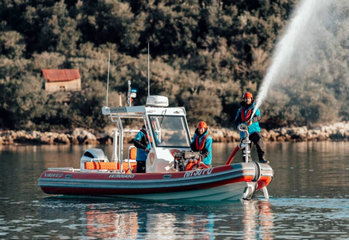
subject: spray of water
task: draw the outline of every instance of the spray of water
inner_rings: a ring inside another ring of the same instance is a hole
[[[290,63],[296,49],[299,41],[309,28],[308,23],[315,13],[317,13],[317,9],[321,7],[321,8],[325,7],[332,1],[324,0],[302,0],[299,4],[286,31],[278,42],[274,51],[270,67],[268,69],[264,79],[263,79],[261,87],[256,99],[256,106],[252,116],[253,117],[256,111],[261,105],[266,97],[269,89],[277,80],[280,76],[281,73],[287,69]]]

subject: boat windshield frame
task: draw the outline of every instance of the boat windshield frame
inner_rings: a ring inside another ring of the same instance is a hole
[[[163,148],[190,148],[191,140],[187,123],[185,115],[172,115],[150,114],[147,116],[151,127],[152,136],[155,141],[155,146]],[[181,120],[177,121],[172,121],[176,118]],[[183,143],[181,144],[175,144],[178,143]]]

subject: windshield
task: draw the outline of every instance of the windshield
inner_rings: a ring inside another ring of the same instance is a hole
[[[190,147],[190,142],[189,135],[187,130],[186,123],[184,116],[167,116],[161,115],[157,116],[149,116],[153,133],[155,138],[155,142],[157,147]]]

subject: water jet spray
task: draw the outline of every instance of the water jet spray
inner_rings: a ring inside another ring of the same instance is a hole
[[[262,82],[262,85],[256,99],[256,105],[250,119],[252,119],[255,114],[257,110],[261,105],[267,95],[268,91],[272,85],[282,72],[285,69],[289,66],[289,63],[293,56],[297,46],[297,42],[301,39],[302,34],[304,34],[307,29],[308,22],[319,7],[325,7],[330,4],[331,1],[325,0],[302,0],[296,10],[291,21],[291,22],[286,31],[277,44],[272,57],[272,62]]]

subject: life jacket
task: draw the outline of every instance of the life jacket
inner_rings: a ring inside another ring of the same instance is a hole
[[[201,143],[199,143],[199,138],[201,138],[197,135],[196,134],[195,144],[196,150],[199,151],[203,150],[205,145],[206,140],[209,134],[207,133],[202,139]]]
[[[150,141],[151,142],[152,142],[150,137],[147,133],[145,129],[141,129],[140,131],[145,135],[147,143]]]
[[[200,157],[198,160],[196,160],[190,161],[187,165],[186,164],[185,171],[189,171],[193,170],[194,167],[196,167],[196,169],[202,169],[209,168],[209,166],[208,166],[202,162]]]
[[[244,122],[249,121],[252,113],[252,110],[253,108],[248,109],[247,113],[245,115],[245,109],[242,105],[241,110],[241,118],[242,122]]]
[[[251,117],[253,111],[256,110],[256,116],[260,117],[260,112],[258,108],[256,109],[255,103],[254,102],[249,106],[247,106],[243,104],[241,104],[241,106],[237,115],[236,116],[235,121],[237,124],[237,125],[241,123],[242,122],[244,122],[252,120]],[[261,132],[258,121],[253,121],[251,125],[249,126],[248,127],[248,131],[250,135],[255,132]],[[240,138],[244,138],[244,135],[241,131],[240,134]],[[245,113],[246,110],[246,115]]]

